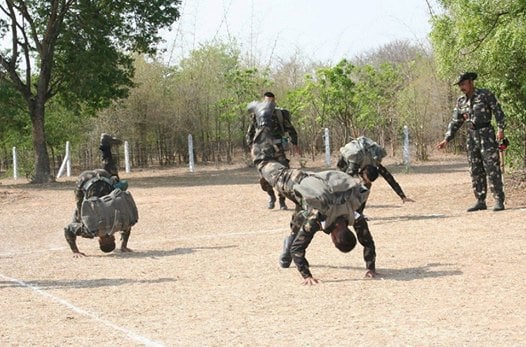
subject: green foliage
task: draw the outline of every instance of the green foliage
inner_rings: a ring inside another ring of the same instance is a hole
[[[12,86],[25,100],[33,129],[32,133],[36,160],[36,182],[42,183],[48,181],[50,173],[45,130],[45,104],[57,94],[68,108],[78,110],[88,107],[93,110],[108,106],[112,100],[127,96],[128,88],[132,86],[133,66],[132,52],[154,54],[160,39],[158,29],[170,26],[179,16],[180,0],[131,1],[127,0],[97,1],[84,0],[74,1],[10,1],[0,4],[0,37],[13,45],[0,53],[0,80]]]

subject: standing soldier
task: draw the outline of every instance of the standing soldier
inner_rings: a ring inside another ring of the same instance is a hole
[[[477,200],[475,205],[467,209],[468,212],[486,210],[487,180],[489,180],[491,191],[495,200],[493,211],[500,211],[505,209],[504,203],[505,197],[502,178],[498,148],[498,141],[504,140],[505,116],[498,101],[492,92],[486,89],[475,88],[474,81],[478,75],[473,72],[467,72],[459,76],[456,83],[464,95],[459,97],[444,139],[437,144],[437,148],[442,149],[454,138],[455,134],[464,122],[468,125],[467,148],[473,191]],[[497,128],[496,134],[491,122],[493,116],[495,117]]]
[[[267,152],[272,158],[266,158],[267,160],[271,159],[275,160],[288,168],[289,162],[284,151],[288,150],[290,143],[294,146],[298,146],[297,132],[291,122],[290,112],[285,109],[276,107],[275,102],[275,95],[271,92],[265,92],[264,97],[263,104],[269,105],[266,112],[256,114],[256,110],[249,105],[252,121],[248,129],[246,136],[247,144],[252,147],[260,141],[263,133],[266,133],[267,140],[271,142]],[[271,209],[275,208],[276,196],[272,187],[263,177],[260,177],[260,184],[263,191],[267,192],[269,197],[268,208]],[[285,196],[278,194],[280,209],[286,210]],[[262,131],[264,127],[268,128],[268,131]],[[251,152],[254,154],[254,147]]]

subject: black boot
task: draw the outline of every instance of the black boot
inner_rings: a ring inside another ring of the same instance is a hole
[[[284,239],[282,252],[279,258],[279,264],[281,268],[289,268],[290,265],[292,261],[292,257],[290,252],[290,248],[294,239],[296,235],[295,234],[291,234]]]
[[[481,210],[485,210],[487,209],[487,205],[486,205],[485,201],[481,200],[478,200],[476,204],[473,206],[467,209],[467,212],[471,212]]]
[[[497,200],[493,208],[493,211],[501,211],[505,209],[504,202],[502,199],[498,199],[500,200]]]
[[[280,209],[283,210],[287,210],[288,208],[285,202],[285,197],[279,197],[279,201]]]
[[[270,195],[269,193],[268,209],[274,209],[276,200],[276,196],[274,195]]]

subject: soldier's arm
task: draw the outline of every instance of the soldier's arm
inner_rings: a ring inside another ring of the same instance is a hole
[[[245,137],[246,137],[246,141],[247,145],[251,146],[253,142],[256,129],[256,123],[255,114],[251,114],[250,117],[250,124]]]
[[[72,251],[74,255],[74,257],[85,256],[85,253],[79,251],[79,250],[76,244],[76,235],[73,230],[70,229],[72,228],[67,227],[65,229],[64,227],[64,232],[65,238]]]
[[[121,236],[121,252],[134,252],[129,248],[127,246],[131,231],[131,228],[130,228],[127,230],[122,231]]]
[[[391,187],[402,200],[406,199],[406,195],[404,193],[401,187],[394,177],[383,165],[379,164],[378,165],[378,171],[380,175],[384,178]]]
[[[504,130],[505,128],[505,115],[503,111],[499,102],[493,93],[489,92],[488,95],[488,103],[493,114],[495,118],[497,126],[499,130]]]
[[[444,138],[447,142],[450,142],[454,137],[456,133],[460,128],[463,124],[465,120],[462,114],[461,114],[457,102],[457,107],[454,109],[451,121],[450,122]]]
[[[287,110],[282,110],[283,120],[283,125],[284,131],[288,133],[290,137],[292,145],[298,145],[298,135],[296,130],[294,126],[292,125],[290,112]]]

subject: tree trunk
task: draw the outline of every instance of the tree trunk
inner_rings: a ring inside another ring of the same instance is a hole
[[[50,165],[46,142],[44,122],[45,107],[44,103],[36,102],[30,110],[31,114],[33,147],[35,156],[35,173],[31,183],[48,183],[51,177],[50,170]]]

